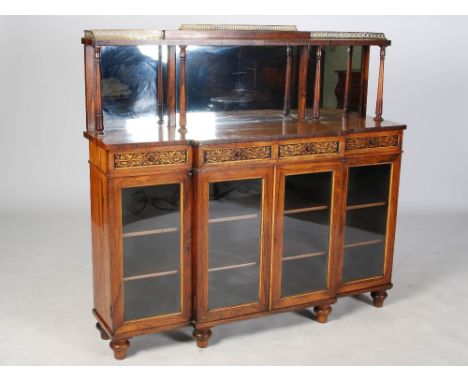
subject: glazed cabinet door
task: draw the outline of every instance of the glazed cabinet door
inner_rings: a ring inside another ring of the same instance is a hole
[[[278,167],[277,178],[274,247],[272,274],[273,285],[272,292],[272,308],[280,308],[323,300],[334,296],[334,272],[336,233],[332,228],[336,225],[339,215],[339,193],[334,191],[341,189],[341,168],[339,164],[322,164],[312,165],[301,165]]]
[[[196,256],[197,291],[196,295],[197,321],[202,322],[233,317],[267,310],[269,279],[269,263],[270,223],[272,192],[272,178],[273,170],[269,168],[257,168],[253,169],[232,170],[199,173],[197,177],[196,226],[197,251]]]
[[[396,156],[382,156],[378,157],[349,159],[345,172],[345,189],[344,200],[345,206],[343,210],[345,227],[340,262],[340,285],[339,292],[347,292],[364,288],[390,283],[392,264],[400,167],[400,155]]]
[[[190,239],[191,225],[190,200],[190,176],[185,172],[179,173],[119,178],[113,181],[114,222],[115,232],[114,242],[115,250],[112,267],[113,279],[113,294],[115,302],[113,321],[123,330],[140,329],[148,327],[170,325],[190,320],[191,308],[191,281]]]

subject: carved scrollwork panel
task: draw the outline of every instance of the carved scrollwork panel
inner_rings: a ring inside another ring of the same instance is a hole
[[[346,151],[351,151],[356,150],[377,148],[388,147],[399,147],[399,139],[398,135],[390,135],[388,136],[362,137],[360,138],[347,138],[345,146]]]
[[[271,157],[272,150],[271,146],[258,146],[254,147],[234,148],[226,148],[206,150],[204,152],[204,163],[215,163],[232,162],[250,160],[266,159],[270,159]]]
[[[188,162],[187,150],[176,150],[174,151],[155,151],[135,153],[130,153],[114,154],[114,168],[127,168],[140,167],[164,165],[183,164]]]
[[[330,154],[338,153],[339,149],[339,141],[321,141],[323,142],[318,142],[300,143],[280,145],[279,148],[279,156],[280,158],[311,155]]]

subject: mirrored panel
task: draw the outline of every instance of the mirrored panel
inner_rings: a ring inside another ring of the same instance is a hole
[[[180,298],[181,279],[180,272],[180,243],[181,237],[180,184],[175,184],[129,188],[122,189],[122,217],[124,292],[124,314],[125,320],[130,320],[179,312],[181,303]]]
[[[282,110],[283,106],[286,70],[286,46],[188,46],[186,50],[187,90],[187,112],[200,111],[227,111],[269,109]],[[291,108],[297,107],[297,48],[291,50],[292,58],[291,62],[292,72],[291,95]]]
[[[208,242],[209,240],[208,259],[208,305],[210,309],[256,302],[259,298],[262,207],[262,179],[244,180],[210,183],[209,219]]]
[[[348,54],[348,46],[328,46],[323,48],[322,58],[323,62],[321,107],[335,109],[343,109],[345,96],[345,90]],[[348,107],[348,111],[353,112],[358,112],[361,92],[361,58],[362,48],[359,46],[352,46],[352,67]]]
[[[383,276],[385,255],[385,241],[386,235],[389,189],[391,169],[391,164],[351,167],[348,173],[348,186],[345,243],[343,266],[342,281],[347,282],[374,277]]]
[[[332,185],[332,172],[326,172],[285,176],[285,199],[283,223],[282,283],[281,292],[282,297],[297,295],[327,289],[330,220]]]
[[[140,46],[106,46],[101,48],[101,90],[104,121],[123,118],[136,118],[144,116],[158,116],[158,103],[164,103],[164,91],[158,93],[158,81],[161,81],[159,89],[163,88],[163,79],[166,71],[167,57],[167,46],[142,45]],[[158,75],[162,70],[163,76]]]

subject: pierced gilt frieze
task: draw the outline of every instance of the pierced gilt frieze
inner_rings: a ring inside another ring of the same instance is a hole
[[[389,147],[399,147],[399,139],[398,135],[392,135],[388,136],[365,137],[359,138],[347,138],[345,147],[347,152],[348,151],[366,149],[378,148]]]
[[[338,153],[339,149],[339,141],[323,141],[321,142],[317,142],[301,143],[281,145],[279,147],[279,157],[282,158],[286,157],[305,156],[312,155],[329,154],[333,154]]]
[[[218,163],[251,160],[266,159],[270,159],[272,151],[270,146],[256,146],[258,147],[235,148],[229,148],[206,150],[204,152],[204,163]]]
[[[140,167],[164,165],[183,164],[188,162],[187,150],[177,150],[175,151],[157,151],[134,153],[114,154],[114,168],[127,168]]]

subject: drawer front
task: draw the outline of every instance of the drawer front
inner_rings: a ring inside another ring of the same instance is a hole
[[[218,145],[212,145],[200,146],[198,159],[200,166],[205,166],[237,164],[260,163],[268,163],[274,161],[277,156],[277,145],[270,143],[246,143],[242,144]]]
[[[401,143],[402,137],[401,133],[390,133],[386,132],[385,134],[371,135],[367,134],[363,135],[350,136],[346,138],[345,143],[345,151],[348,153],[353,153],[381,151],[401,151]]]
[[[280,143],[278,147],[278,157],[279,161],[303,160],[305,159],[314,158],[318,159],[323,158],[339,156],[342,149],[342,139],[337,137],[333,138],[324,138],[319,140],[295,141],[289,141],[284,143]]]
[[[191,148],[186,146],[180,147],[173,147],[137,149],[114,152],[109,152],[109,167],[112,173],[117,174],[141,173],[159,171],[168,171],[186,168],[190,168],[192,164],[192,159]]]

